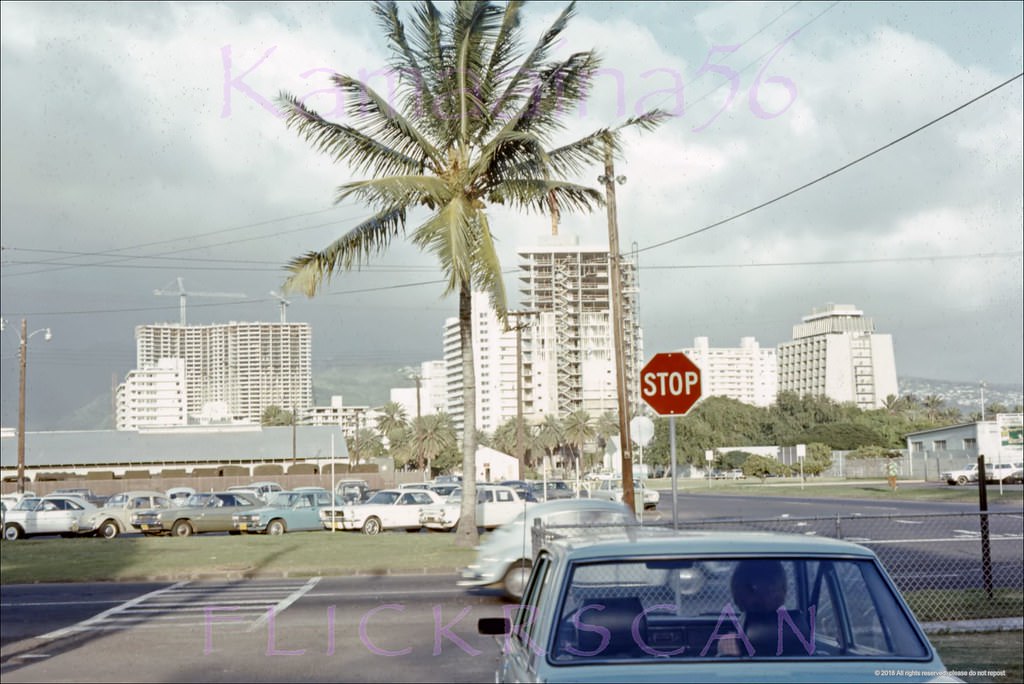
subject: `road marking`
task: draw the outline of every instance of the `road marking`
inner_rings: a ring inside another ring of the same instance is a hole
[[[147,593],[111,608],[74,625],[53,631],[39,638],[47,640],[58,639],[73,633],[86,631],[106,619],[143,602],[171,591],[188,583],[188,581],[182,581],[169,586]]]
[[[314,588],[321,578],[319,576],[310,579],[305,585],[297,590],[274,606],[270,608],[258,619],[253,624],[248,631],[253,631],[263,625],[267,620],[271,614],[277,615],[305,594]]]

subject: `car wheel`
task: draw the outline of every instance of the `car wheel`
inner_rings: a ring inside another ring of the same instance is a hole
[[[521,599],[532,569],[532,564],[530,560],[525,559],[521,559],[513,564],[508,570],[505,575],[502,582],[504,591],[507,596],[517,601]]]
[[[286,527],[285,522],[279,519],[275,519],[269,523],[266,529],[266,534],[276,536],[284,534],[286,531]]]
[[[112,539],[118,536],[120,532],[120,529],[116,522],[109,520],[103,523],[97,530],[98,535],[106,539]]]
[[[370,517],[364,524],[362,528],[362,532],[367,535],[376,535],[380,533],[383,528],[379,519],[375,517]]]
[[[24,536],[22,529],[17,524],[10,524],[4,527],[4,539],[11,541],[18,540]]]
[[[172,530],[172,535],[176,537],[188,537],[194,534],[194,530],[188,520],[180,520],[174,523]]]
[[[967,477],[962,475],[960,476],[959,476],[957,480],[958,484],[962,485],[966,485],[968,481]]]

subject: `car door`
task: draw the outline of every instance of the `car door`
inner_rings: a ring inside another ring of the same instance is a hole
[[[69,531],[77,528],[78,519],[84,511],[84,507],[70,499],[58,498],[44,500],[42,506],[36,510],[38,514],[36,524],[39,533],[60,533]]]
[[[288,523],[289,530],[308,530],[319,529],[321,525],[319,515],[320,508],[328,504],[329,495],[325,492],[309,492],[300,494],[293,507],[291,519]]]
[[[395,522],[393,526],[410,529],[420,527],[419,518],[419,511],[421,507],[433,504],[434,500],[427,494],[421,491],[410,491],[403,494],[392,508],[395,516]]]
[[[496,681],[530,682],[539,680],[538,666],[545,660],[545,652],[550,626],[545,624],[543,615],[545,602],[549,602],[558,598],[550,595],[553,584],[554,564],[548,555],[542,552],[537,558],[520,605],[507,607],[506,614],[511,616],[510,625],[511,631],[504,643],[506,651],[500,662]]]

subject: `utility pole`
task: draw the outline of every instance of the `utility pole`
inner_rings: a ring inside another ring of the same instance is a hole
[[[34,331],[30,335],[27,331],[27,319],[22,319],[21,323],[19,353],[19,407],[17,437],[17,488],[19,494],[23,494],[25,489],[25,433],[26,399],[27,347],[28,340],[37,333],[44,332],[44,340],[50,340],[52,336],[50,328],[45,328]],[[4,326],[7,321],[3,321]]]
[[[609,134],[605,139],[604,160],[604,174],[597,179],[605,185],[609,241],[609,251],[612,309],[612,321],[615,355],[621,462],[623,489],[623,501],[631,510],[635,510],[632,459],[632,444],[629,425],[629,401],[628,397],[624,345],[621,264],[620,260],[615,189],[615,183],[623,184],[626,180],[625,176],[615,177],[612,142]]]
[[[19,355],[20,359],[19,400],[17,458],[17,487],[19,495],[25,492],[25,425],[26,403],[27,337],[27,320],[23,318],[21,322]]]

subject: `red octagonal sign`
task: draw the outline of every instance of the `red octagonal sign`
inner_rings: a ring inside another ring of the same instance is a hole
[[[685,354],[679,352],[656,354],[642,369],[640,379],[640,388],[642,399],[659,415],[685,415],[699,399],[701,395],[701,371]]]

